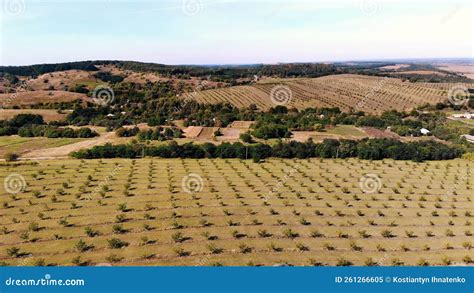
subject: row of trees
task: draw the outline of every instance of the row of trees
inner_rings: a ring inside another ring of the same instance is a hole
[[[72,138],[90,138],[98,135],[96,132],[86,127],[78,129],[74,129],[67,127],[59,127],[62,123],[54,123],[46,124],[46,123],[41,115],[33,114],[19,114],[8,120],[4,120],[0,121],[0,136],[17,135],[24,137],[40,137],[57,138],[61,137]]]
[[[18,135],[24,137],[37,137],[60,138],[89,138],[93,137],[98,136],[98,133],[86,127],[75,129],[68,127],[61,128],[59,127],[48,125],[33,125],[35,124],[22,127],[18,129]]]
[[[132,128],[127,128],[121,127],[115,131],[118,137],[131,137],[138,136],[138,139],[142,141],[151,140],[157,140],[161,141],[170,140],[174,138],[182,138],[182,132],[180,128],[174,127],[157,127],[152,129],[141,130],[136,126]]]
[[[363,159],[378,160],[386,158],[391,158],[397,160],[412,160],[416,161],[453,159],[459,157],[463,154],[462,150],[433,141],[414,142],[404,143],[390,139],[365,139],[360,141],[328,139],[321,143],[315,143],[310,140],[306,142],[293,142],[286,143],[280,142],[273,146],[262,144],[245,145],[241,143],[224,143],[220,145],[209,143],[198,145],[190,143],[179,145],[173,141],[167,145],[153,146],[146,146],[142,144],[116,145],[107,144],[103,146],[96,146],[90,149],[77,151],[71,154],[74,158],[85,159],[110,158],[132,158],[144,156],[150,156],[166,158],[229,158],[252,159],[256,161],[271,157],[288,158],[308,158],[312,157],[331,158],[342,158],[357,157]]]
[[[69,70],[75,70],[97,71],[98,69],[95,65],[103,65],[113,63],[113,61],[81,61],[77,62],[73,62],[50,64],[40,64],[24,66],[0,66],[0,73],[7,73],[15,75],[26,76],[35,76],[40,75],[46,73]]]
[[[43,118],[41,115],[31,114],[19,114],[8,120],[0,120],[0,136],[5,136],[14,135],[18,134],[19,129],[27,125],[33,124],[38,125],[44,125],[45,123]]]
[[[224,81],[233,84],[239,79],[244,78],[248,78],[253,79],[254,75],[260,76],[289,77],[317,77],[326,75],[348,73],[371,74],[381,74],[378,68],[384,66],[394,64],[389,62],[348,64],[340,63],[331,64],[317,63],[298,63],[276,64],[269,65],[261,64],[256,64],[236,66],[217,65],[213,66],[187,65],[167,65],[155,63],[147,63],[131,61],[122,61],[103,60],[99,61],[85,61],[50,64],[41,64],[26,66],[0,66],[0,73],[24,76],[35,76],[41,74],[52,72],[76,69],[77,70],[98,71],[98,66],[103,65],[115,65],[125,70],[129,70],[139,72],[153,72],[165,76],[172,77],[172,76],[184,79],[193,77],[208,78],[214,81]]]
[[[131,137],[136,136],[139,132],[140,131],[138,127],[136,126],[132,128],[127,128],[121,127],[116,130],[115,133],[117,137]]]
[[[104,72],[100,71],[96,73],[95,72],[94,76],[99,79],[105,82],[116,83],[122,82],[124,79],[125,78],[119,75],[114,75],[109,72]]]
[[[289,130],[287,126],[270,123],[266,124],[265,123],[261,123],[256,126],[256,127],[251,133],[254,137],[263,139],[280,138],[290,138],[292,134]]]
[[[182,130],[176,127],[167,127],[165,128],[161,127],[157,127],[154,129],[143,130],[138,133],[138,138],[143,141],[146,140],[156,140],[161,141],[170,140],[174,138],[181,138],[182,136]]]

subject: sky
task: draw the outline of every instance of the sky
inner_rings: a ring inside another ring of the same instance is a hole
[[[323,0],[163,0],[159,1],[107,0],[54,0],[50,1],[28,0],[2,0],[0,13],[0,65],[24,65],[89,60],[128,60],[169,64],[244,64],[290,62],[319,62],[408,58],[439,58],[474,57],[474,1],[468,0]]]

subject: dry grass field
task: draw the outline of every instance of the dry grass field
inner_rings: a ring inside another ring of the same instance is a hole
[[[474,79],[474,64],[440,64],[438,68],[444,70],[455,72],[459,74],[461,74],[469,78]]]
[[[136,72],[128,70],[124,70],[113,65],[102,65],[97,67],[103,72],[108,72],[114,75],[124,76],[124,82],[131,82],[136,83],[143,84],[147,82],[156,82],[168,80],[165,78],[160,76],[159,74],[145,72],[147,73]]]
[[[75,144],[83,141],[86,139],[78,138],[60,138],[30,137],[8,136],[0,137],[0,156],[3,157],[7,153],[12,152],[22,156],[27,155],[33,153],[33,154],[42,154],[38,156],[44,156],[50,149],[54,149],[58,148],[62,149],[66,146],[71,144]],[[63,156],[65,155],[57,152],[53,155],[56,157],[60,155]]]
[[[58,138],[36,137],[5,136],[0,136],[0,156],[3,157],[7,153],[12,152],[17,154],[24,158],[34,159],[41,158],[60,158],[67,157],[72,152],[85,148],[89,148],[98,145],[102,145],[106,143],[114,143],[118,144],[127,143],[133,138],[123,137],[116,137],[115,132],[106,132],[104,127],[93,127],[89,127],[101,135],[91,138]],[[35,112],[49,111],[51,110],[31,110]],[[71,128],[80,128],[75,126],[68,126]],[[10,111],[8,110],[0,110],[0,114],[3,111]],[[27,110],[17,110],[20,111],[29,111]]]
[[[238,107],[247,107],[253,103],[261,109],[267,109],[276,105],[271,98],[272,90],[281,88],[285,106],[301,109],[309,107],[339,107],[342,111],[358,110],[370,113],[379,113],[389,110],[410,110],[418,106],[428,103],[433,104],[447,100],[449,89],[455,86],[455,84],[445,83],[416,83],[404,82],[399,79],[346,74],[344,75],[336,75],[314,78],[287,79],[278,81],[272,79],[248,86],[238,86],[204,91],[188,94],[185,98],[193,99],[199,102],[208,103],[228,102]],[[474,87],[474,84],[463,84],[468,87]]]
[[[63,113],[59,113],[58,110],[42,109],[0,109],[0,120],[8,120],[19,114],[36,114],[41,115],[46,122],[55,121],[63,121],[65,120],[68,113],[68,112],[64,111]]]
[[[392,65],[380,67],[381,70],[398,70],[406,68],[410,66],[409,64],[394,64],[396,65]]]
[[[33,159],[42,158],[50,158],[67,157],[71,152],[78,151],[84,149],[91,148],[98,145],[103,145],[107,143],[115,143],[117,144],[126,143],[131,140],[131,138],[123,137],[116,137],[115,132],[106,132],[108,133],[103,133],[99,136],[88,139],[69,139],[68,143],[48,146],[40,148],[36,148],[24,153],[21,157]],[[59,140],[65,140],[60,138]],[[52,140],[58,140],[57,138]]]
[[[215,265],[384,265],[471,265],[474,258],[473,239],[473,163],[463,160],[417,163],[406,161],[319,160],[271,159],[259,164],[237,159],[146,159],[87,160],[45,160],[33,165],[24,162],[0,166],[0,177],[3,183],[0,213],[0,263],[13,266],[36,265],[161,265],[183,265],[192,266]]]
[[[164,76],[154,72],[137,72],[130,70],[125,70],[121,68],[114,65],[102,65],[97,67],[103,72],[108,72],[114,75],[124,76],[124,82],[128,82],[132,83],[143,84],[150,82],[154,83],[159,82],[164,82],[171,81],[175,85],[181,83],[185,85],[194,87],[201,84],[201,80],[195,77],[191,77],[188,79],[182,79],[174,77],[170,77]],[[219,82],[212,81],[206,80],[206,87],[213,88],[218,86]]]
[[[43,74],[33,79],[29,79],[27,82],[28,87],[33,90],[48,90],[52,86],[56,90],[65,90],[66,87],[71,88],[75,87],[78,84],[82,84],[89,85],[93,88],[103,82],[94,77],[95,72],[91,71],[79,70],[68,70],[64,71],[60,71]]]
[[[447,74],[443,72],[436,71],[430,70],[414,70],[410,71],[404,71],[388,72],[388,74],[397,75],[401,74],[408,75],[412,74],[421,75],[434,75],[443,76],[447,76]]]
[[[20,91],[16,93],[8,93],[0,94],[0,107],[5,108],[10,108],[14,106],[28,106],[40,103],[67,102],[70,102],[78,100],[84,100],[88,97],[84,94],[72,92],[64,91],[42,91]]]
[[[361,128],[349,125],[337,125],[339,126],[332,127],[322,132],[312,131],[292,131],[292,140],[304,142],[311,138],[314,142],[321,142],[327,139],[343,139],[358,140],[364,138],[369,137],[369,134]]]

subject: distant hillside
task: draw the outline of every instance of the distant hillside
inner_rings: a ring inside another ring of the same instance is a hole
[[[228,102],[240,108],[246,108],[253,104],[263,111],[275,106],[275,101],[291,108],[304,109],[310,107],[320,108],[325,107],[338,107],[344,111],[363,111],[369,113],[381,113],[388,110],[409,110],[425,104],[434,104],[447,101],[449,89],[453,87],[453,83],[413,83],[396,78],[387,78],[372,76],[346,74],[313,78],[285,79],[271,79],[251,85],[222,88],[202,91],[185,95],[183,99],[190,99],[202,103],[212,103]],[[474,88],[474,83],[466,83],[465,86]]]
[[[86,61],[51,64],[41,64],[25,66],[0,66],[0,75],[5,74],[10,74],[20,76],[36,76],[47,73],[70,70],[97,71],[99,66],[106,65],[114,65],[123,70],[127,70],[137,72],[151,72],[160,74],[164,76],[174,76],[178,78],[201,77],[208,77],[225,81],[241,78],[254,78],[254,76],[270,76],[283,78],[292,77],[318,77],[328,75],[347,73],[360,73],[375,68],[374,64],[340,65],[317,63],[294,63],[267,65],[262,64],[246,65],[214,65],[210,66],[196,65],[168,65],[153,63],[147,63],[131,61]],[[386,64],[378,64],[378,66],[382,66]]]
[[[386,62],[351,62],[325,63],[293,63],[271,64],[227,65],[170,65],[129,61],[105,60],[107,61],[85,61],[51,64],[40,64],[25,66],[0,66],[0,76],[12,81],[19,80],[15,77],[36,77],[43,74],[72,70],[93,71],[98,71],[105,66],[112,66],[121,71],[126,71],[130,74],[152,73],[165,78],[173,78],[187,80],[192,78],[205,79],[215,82],[222,82],[232,85],[249,83],[257,77],[295,78],[300,77],[312,78],[340,74],[358,74],[376,76],[386,76],[397,77],[415,82],[472,82],[465,76],[444,70],[428,64],[407,63],[405,68],[399,68],[400,63]],[[127,79],[126,75],[122,78]]]
[[[24,66],[0,66],[0,73],[6,73],[21,76],[36,76],[47,73],[54,72],[70,70],[78,70],[93,71],[97,71],[98,69],[95,65],[104,65],[113,63],[116,61],[80,61],[78,62],[61,63],[53,64],[40,64]]]

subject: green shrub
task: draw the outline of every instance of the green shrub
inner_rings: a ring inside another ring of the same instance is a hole
[[[6,162],[10,162],[15,161],[19,158],[19,155],[11,152],[7,152],[6,154],[5,152],[4,158]]]

